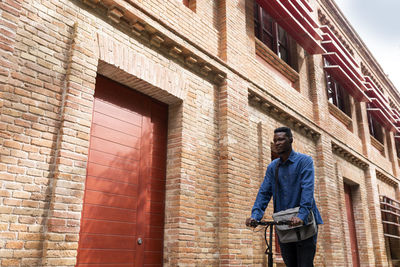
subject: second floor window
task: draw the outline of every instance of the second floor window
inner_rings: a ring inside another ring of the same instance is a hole
[[[291,61],[290,52],[290,43],[289,36],[285,30],[281,27],[279,25],[255,0],[254,5],[254,18],[255,32],[255,36],[268,47],[284,61],[288,64],[292,66],[293,62]]]
[[[178,2],[182,2],[182,4],[191,9],[194,11],[192,8],[193,7],[192,5],[194,0],[177,0]]]
[[[327,93],[328,101],[337,107],[346,114],[350,117],[351,117],[350,109],[348,104],[349,98],[348,100],[349,97],[347,93],[344,89],[330,74],[326,73],[326,79]]]
[[[396,138],[395,137],[395,142],[396,152],[397,158],[400,159],[400,140]]]
[[[383,136],[383,130],[381,124],[372,116],[371,112],[367,112],[369,131],[371,136],[372,136],[381,143],[383,144],[384,143]],[[369,107],[369,104],[367,104],[367,107]]]

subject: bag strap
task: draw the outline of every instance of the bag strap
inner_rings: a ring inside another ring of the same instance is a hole
[[[274,203],[274,212],[276,212],[276,202],[277,196],[276,198],[278,191],[278,175],[280,164],[280,162],[278,161],[276,166],[275,173],[275,195],[273,203]]]

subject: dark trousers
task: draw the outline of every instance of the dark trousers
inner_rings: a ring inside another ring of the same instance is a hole
[[[312,237],[302,241],[289,243],[281,243],[279,242],[281,250],[281,254],[284,261],[287,267],[313,267],[313,262],[316,251],[317,234]]]

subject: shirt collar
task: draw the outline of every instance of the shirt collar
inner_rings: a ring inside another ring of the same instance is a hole
[[[291,163],[295,162],[295,158],[297,157],[297,152],[295,152],[292,148],[292,150],[287,160],[285,161],[287,162],[291,162]],[[281,158],[280,160],[280,164],[284,164],[286,162],[282,162]]]

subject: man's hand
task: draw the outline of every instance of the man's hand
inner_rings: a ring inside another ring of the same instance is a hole
[[[247,218],[245,223],[246,225],[246,226],[255,228],[257,226],[256,223],[257,221],[254,219],[250,217],[248,218]]]
[[[299,219],[301,218],[296,217],[292,217],[290,221],[290,222],[289,226],[293,227],[295,226],[302,225],[304,224],[303,220]]]

